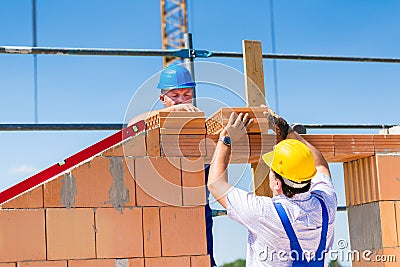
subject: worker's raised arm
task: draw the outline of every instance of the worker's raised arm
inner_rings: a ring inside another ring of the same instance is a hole
[[[277,115],[271,110],[268,112],[263,113],[268,119],[270,123],[270,127],[277,132],[275,133],[283,139],[295,139],[305,144],[310,150],[314,158],[314,160],[317,171],[325,174],[331,177],[329,166],[327,162],[320,151],[299,134],[292,129],[287,123],[285,119],[282,118]]]
[[[228,182],[228,178],[227,169],[231,153],[231,143],[235,144],[239,140],[246,134],[247,128],[252,122],[247,113],[244,116],[241,112],[238,116],[233,112],[232,112],[226,127],[224,129],[220,134],[211,164],[208,179],[208,189],[215,199],[226,209],[226,195],[232,186]]]

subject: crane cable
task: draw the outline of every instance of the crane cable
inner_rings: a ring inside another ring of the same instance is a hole
[[[276,47],[275,32],[274,11],[273,0],[269,0],[270,21],[271,38],[272,50],[272,54],[276,54]],[[275,102],[275,111],[278,115],[279,113],[279,104],[278,85],[277,64],[276,58],[272,60],[273,66],[273,80],[274,84]]]
[[[34,117],[35,123],[38,123],[38,84],[37,63],[37,54],[34,54],[33,57],[33,79],[34,85],[33,83],[34,89]],[[33,47],[37,47],[37,29],[36,8],[36,0],[32,0],[32,27],[33,43]]]

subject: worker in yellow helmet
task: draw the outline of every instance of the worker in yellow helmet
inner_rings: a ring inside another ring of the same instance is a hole
[[[232,113],[226,128],[221,132],[209,173],[208,186],[211,193],[227,211],[229,217],[245,226],[248,230],[248,241],[246,262],[247,266],[327,266],[326,252],[333,246],[334,223],[337,206],[337,199],[332,182],[328,164],[321,153],[300,135],[292,130],[284,119],[271,112],[265,114],[276,133],[283,141],[277,144],[272,151],[261,157],[270,168],[269,175],[269,184],[274,197],[257,196],[240,189],[231,186],[228,182],[227,167],[230,157],[232,145],[246,134],[246,129],[252,122],[247,115]]]

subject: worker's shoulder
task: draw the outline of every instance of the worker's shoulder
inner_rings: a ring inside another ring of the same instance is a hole
[[[312,178],[311,183],[311,187],[310,191],[313,191],[316,187],[325,186],[329,187],[330,189],[334,190],[334,189],[331,177],[327,174],[323,172],[317,171],[316,175]]]
[[[232,187],[230,191],[229,191],[227,195],[228,203],[232,205],[243,207],[246,207],[253,210],[258,209],[261,211],[265,209],[266,207],[273,206],[273,201],[271,197],[263,196],[259,196],[252,192],[249,192],[242,189],[236,187]]]

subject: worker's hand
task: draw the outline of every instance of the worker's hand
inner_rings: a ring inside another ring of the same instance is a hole
[[[269,128],[273,130],[276,134],[276,135],[280,137],[284,140],[287,136],[289,133],[293,131],[291,127],[288,124],[286,120],[279,116],[274,112],[270,109],[269,109],[262,114],[267,117],[269,124]]]
[[[183,104],[179,104],[171,106],[171,111],[180,111],[197,112],[201,110],[199,109],[192,104],[190,103],[181,103]]]
[[[253,122],[253,121],[254,120],[249,118],[249,114],[247,112],[244,116],[242,112],[237,116],[236,112],[232,112],[230,116],[229,120],[225,128],[221,131],[220,136],[221,137],[225,136],[229,136],[230,137],[232,142],[236,141],[240,139],[245,135],[246,135],[248,126]]]

